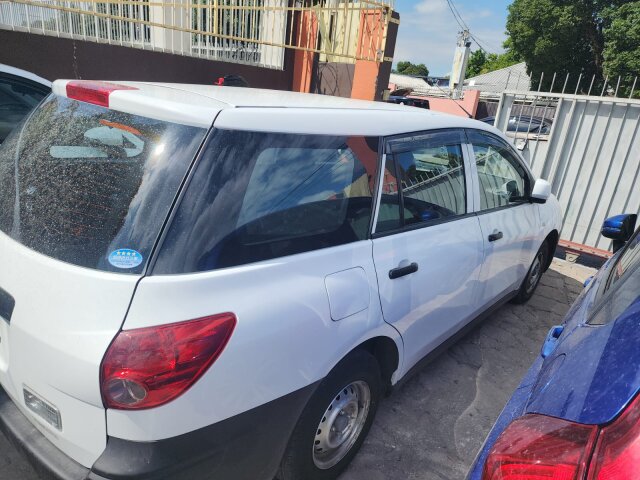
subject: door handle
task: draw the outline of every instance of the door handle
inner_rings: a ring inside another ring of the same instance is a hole
[[[493,242],[499,240],[503,238],[503,232],[500,231],[490,234],[488,237],[489,242]]]
[[[551,354],[555,348],[559,338],[564,330],[564,325],[556,325],[551,328],[547,335],[547,337],[541,349],[541,355],[544,359]]]
[[[395,268],[389,271],[389,279],[395,279],[414,273],[418,271],[418,264],[414,262],[409,265],[402,267]]]

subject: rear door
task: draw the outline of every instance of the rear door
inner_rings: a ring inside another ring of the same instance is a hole
[[[52,95],[33,114],[26,123],[11,134],[0,148],[0,343],[0,385],[32,423],[57,447],[82,465],[89,468],[103,451],[106,443],[105,413],[99,386],[99,368],[104,353],[123,322],[135,288],[181,182],[207,131],[118,112]]]
[[[373,252],[384,318],[401,332],[405,348],[405,371],[465,324],[475,315],[479,273],[483,258],[483,241],[478,221],[473,212],[469,166],[463,155],[465,141],[464,132],[457,130],[450,130],[393,138],[386,144],[386,166],[381,184],[381,192],[373,243]]]
[[[485,247],[485,260],[481,276],[481,301],[484,306],[490,305],[517,289],[524,278],[536,252],[540,245],[536,245],[539,219],[537,206],[529,201],[532,179],[528,171],[507,143],[498,137],[487,132],[468,130],[468,135],[475,159],[471,167],[478,188],[477,211]]]

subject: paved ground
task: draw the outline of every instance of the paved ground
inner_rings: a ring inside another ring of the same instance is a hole
[[[533,298],[525,305],[506,305],[493,316],[469,334],[382,403],[375,422],[363,448],[341,480],[456,480],[464,478],[492,425],[528,368],[540,351],[542,343],[550,327],[560,322],[571,304],[583,288],[583,282],[596,270],[555,259],[551,268],[545,275]]]
[[[524,306],[508,305],[456,344],[429,366],[383,402],[374,425],[363,448],[341,480],[452,480],[463,479],[487,433],[522,376],[539,352],[543,340],[550,326],[560,322],[569,306],[582,289],[582,284],[595,270],[555,259],[552,268],[544,277],[534,297]],[[37,476],[0,433],[0,480],[40,480]]]

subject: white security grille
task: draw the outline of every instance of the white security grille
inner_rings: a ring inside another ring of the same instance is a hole
[[[287,48],[317,53],[323,56],[323,60],[350,62],[358,60],[383,61],[387,27],[392,20],[393,0],[355,1],[351,0],[177,0],[173,2],[148,0],[91,0],[77,1],[55,0],[0,0],[0,28],[163,51],[210,59],[282,69],[284,64],[284,53]]]

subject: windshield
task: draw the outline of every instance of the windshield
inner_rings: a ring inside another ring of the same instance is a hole
[[[588,323],[594,325],[598,325],[605,324],[616,319],[630,306],[637,301],[640,295],[640,229],[629,242],[615,264],[613,265],[606,288],[608,293],[600,307],[592,317]]]
[[[27,247],[56,259],[80,266],[102,270],[135,273],[142,271],[179,187],[207,130],[175,124],[119,112],[62,97],[50,96],[23,125],[18,127],[0,148],[0,230]]]

